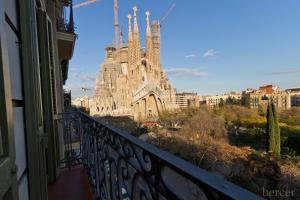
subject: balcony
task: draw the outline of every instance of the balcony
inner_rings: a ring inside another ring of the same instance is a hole
[[[98,121],[83,113],[79,112],[62,113],[59,122],[64,126],[64,133],[65,151],[66,159],[62,161],[63,166],[66,167],[65,172],[70,172],[75,171],[73,179],[66,176],[61,176],[63,185],[76,185],[72,188],[81,188],[85,187],[81,181],[89,180],[90,189],[93,199],[120,199],[124,200],[135,199],[185,199],[189,200],[210,199],[262,199],[262,198],[219,177],[195,166],[179,158],[142,141],[128,133]],[[53,194],[55,192],[55,187],[48,190]],[[65,199],[67,199],[69,194],[65,194]],[[64,189],[65,193],[71,189]],[[85,176],[86,172],[86,178],[79,178]],[[86,189],[86,194],[90,190]]]
[[[64,82],[67,78],[68,70],[68,61],[72,58],[74,50],[76,35],[74,31],[73,7],[72,1],[73,0],[60,0],[61,6],[58,18],[57,19],[57,30],[58,50],[59,58],[60,58],[62,66],[63,76]]]

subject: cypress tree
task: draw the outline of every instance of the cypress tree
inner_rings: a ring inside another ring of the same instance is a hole
[[[273,150],[273,151],[276,156],[280,156],[281,144],[280,130],[278,121],[278,117],[274,103],[272,101],[272,107],[274,119],[274,131],[275,147]]]
[[[267,151],[271,151],[273,152],[275,148],[275,124],[274,117],[273,108],[270,102],[268,105],[267,112],[267,116],[266,133],[266,141]]]

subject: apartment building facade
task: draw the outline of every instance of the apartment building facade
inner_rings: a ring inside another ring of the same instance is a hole
[[[194,99],[197,97],[197,93],[185,92],[181,92],[183,93],[176,93],[176,105],[178,105],[180,109],[181,108],[185,108],[189,106],[189,100]]]
[[[222,101],[226,102],[227,99],[231,98],[237,100],[241,100],[241,94],[239,93],[232,93],[228,94],[218,95],[206,96],[205,99],[206,105],[210,108],[218,107],[221,102]]]
[[[0,0],[0,121],[0,199],[7,200],[23,199],[40,200],[47,199],[47,184],[57,178],[59,161],[64,155],[62,146],[63,140],[61,132],[62,128],[56,120],[64,110],[63,93],[63,85],[67,78],[69,61],[72,56],[76,38],[73,19],[72,1],[68,0]]]
[[[253,109],[259,109],[259,107],[261,107],[265,110],[270,100],[272,100],[274,103],[277,109],[282,110],[286,110],[291,108],[291,93],[288,91],[281,90],[278,86],[268,85],[264,86],[262,86],[257,90],[255,90],[247,92],[243,92],[243,97],[244,99],[248,99],[248,106]]]
[[[292,108],[294,106],[300,106],[300,89],[299,87],[295,87],[295,88],[286,89],[285,91],[290,93],[291,97],[291,104]]]
[[[290,93],[282,91],[283,92],[276,92],[271,94],[267,94],[263,92],[259,91],[255,91],[257,92],[249,93],[250,103],[250,108],[254,109],[258,109],[261,105],[265,110],[270,100],[274,100],[273,101],[277,109],[282,110],[286,110],[291,108],[291,97]]]

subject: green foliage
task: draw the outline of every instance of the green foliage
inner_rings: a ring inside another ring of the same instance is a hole
[[[274,118],[271,104],[269,104],[267,110],[267,116],[266,133],[266,148],[268,151],[272,151],[273,148],[274,150],[275,145],[274,128]]]
[[[241,105],[241,101],[239,100],[234,97],[229,97],[228,99],[227,97],[225,104],[228,105]]]
[[[283,147],[282,150],[281,155],[282,153],[282,158],[284,158],[284,159],[297,162],[300,161],[300,157],[294,149],[287,147]]]
[[[281,147],[281,143],[280,130],[278,119],[278,115],[274,103],[271,103],[273,112],[274,120],[274,124],[275,122],[274,126],[275,136],[274,134],[275,140],[275,149],[273,150],[275,154],[275,155],[280,156]]]
[[[298,126],[300,126],[300,107],[293,107],[289,110],[285,110],[280,113],[279,118],[280,118],[279,121],[285,123],[289,125]]]
[[[258,114],[261,116],[265,116],[266,114],[264,109],[263,106],[259,104],[258,107]]]
[[[219,105],[219,108],[223,108],[225,105],[225,101],[221,98]]]
[[[170,112],[168,111],[161,112],[159,115],[159,122],[165,126],[163,127],[172,128],[172,129],[176,128],[181,125],[186,121],[187,121],[196,114],[199,109],[195,108],[185,108],[187,109],[178,110]]]
[[[241,105],[245,107],[250,108],[250,96],[245,93],[247,92],[243,92],[241,100]]]
[[[243,106],[233,105],[224,105],[224,107],[211,111],[205,108],[191,108],[183,109],[171,112],[161,112],[159,120],[161,125],[166,129],[170,129],[178,131],[178,134],[185,136],[194,140],[203,139],[203,135],[211,135],[215,137],[222,138],[226,137],[226,130],[222,127],[226,127],[230,133],[228,138],[231,144],[241,147],[248,146],[254,149],[259,150],[265,149],[266,145],[266,135],[264,131],[267,127],[267,118],[259,115],[258,110],[247,108]],[[275,124],[275,118],[279,118],[280,135],[278,135],[277,141],[282,141],[280,146],[280,142],[276,143],[277,147],[284,148],[286,147],[295,152],[297,156],[300,156],[300,146],[298,142],[300,139],[300,123],[295,125],[291,119],[297,119],[300,115],[300,110],[294,109],[287,111],[281,111],[278,116],[273,114],[273,120]],[[152,130],[147,130],[148,132]]]
[[[207,109],[203,108],[199,108],[191,117],[182,125],[182,129],[180,131],[180,135],[184,136],[185,137],[194,141],[204,140],[205,138],[209,137],[221,139],[227,139],[227,132],[224,121],[222,118],[216,115],[211,111]]]
[[[236,135],[234,134],[230,134],[230,141],[232,145],[239,146],[239,147],[248,146],[252,148],[253,149],[260,149],[264,148],[264,137],[263,139],[264,134],[263,130],[260,128],[248,128],[247,130],[243,131]]]
[[[283,142],[283,146],[286,148],[289,148],[290,150],[294,150],[292,151],[296,154],[294,155],[299,155],[300,157],[300,135],[293,135],[289,137]]]
[[[255,150],[253,150],[251,154],[252,155],[250,155],[252,160],[258,160],[262,158],[262,157],[261,153],[260,153]]]
[[[267,118],[266,131],[267,150],[273,152],[276,156],[280,156],[280,142],[281,144],[280,137],[280,129],[279,127],[277,115],[274,103],[272,102],[268,104],[267,114]]]
[[[215,113],[223,118],[226,122],[228,124],[232,123],[237,126],[243,126],[246,121],[249,120],[263,120],[263,118],[258,115],[257,111],[241,106],[235,105],[227,105],[220,109],[215,111]]]

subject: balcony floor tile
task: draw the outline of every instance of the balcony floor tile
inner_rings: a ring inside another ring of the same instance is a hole
[[[91,190],[85,170],[82,166],[77,166],[69,169],[67,168],[62,170],[58,178],[54,183],[50,183],[48,186],[48,199],[51,200],[92,200],[93,196]]]

